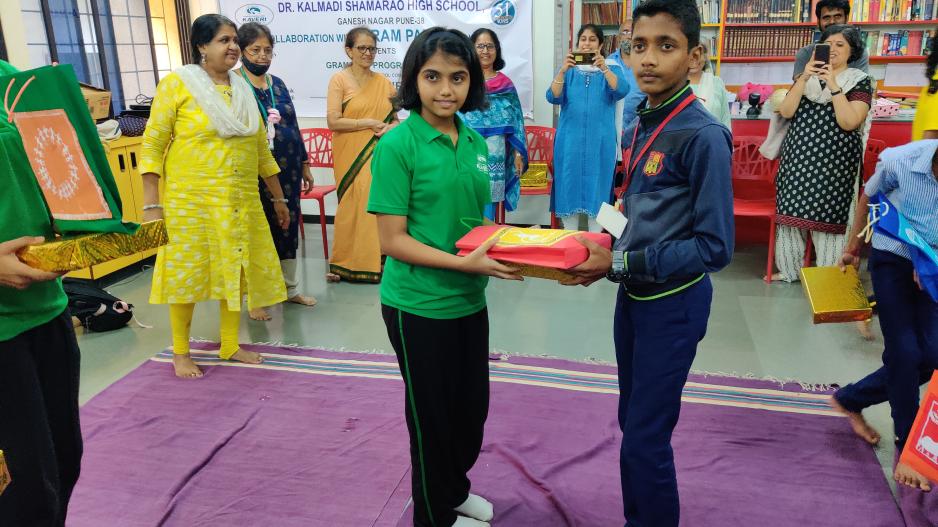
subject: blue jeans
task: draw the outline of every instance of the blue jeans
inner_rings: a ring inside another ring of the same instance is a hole
[[[623,437],[620,454],[620,468],[623,496],[624,513],[630,527],[677,527],[679,522],[679,498],[671,442],[672,433],[679,417],[682,391],[696,353],[698,343],[705,336],[712,295],[712,285],[708,276],[684,291],[654,300],[640,301],[631,299],[620,286],[615,314],[614,331],[620,393],[618,418]]]
[[[928,381],[932,373],[938,366],[938,304],[916,285],[913,279],[913,266],[910,260],[889,252],[873,249],[869,262],[880,324],[884,338],[883,366],[864,378],[837,391],[834,396],[845,409],[855,412],[889,400],[897,442],[902,446],[912,426],[919,404],[919,386]]]

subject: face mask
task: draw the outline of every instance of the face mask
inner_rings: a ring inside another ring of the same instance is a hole
[[[263,65],[253,63],[249,61],[249,60],[242,56],[241,60],[243,65],[248,71],[254,75],[259,76],[264,75],[268,70],[270,66],[269,64]]]

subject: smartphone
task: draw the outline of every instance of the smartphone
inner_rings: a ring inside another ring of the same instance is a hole
[[[574,61],[576,65],[593,65],[595,56],[595,52],[581,52],[575,51],[572,53]]]
[[[830,44],[820,43],[815,45],[814,52],[814,60],[822,62],[826,64],[830,64]]]

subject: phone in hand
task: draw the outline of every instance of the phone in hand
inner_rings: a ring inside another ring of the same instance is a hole
[[[595,52],[584,52],[574,51],[572,54],[574,61],[576,65],[593,65],[595,57]]]
[[[823,43],[815,44],[814,53],[814,60],[822,62],[826,64],[830,64],[830,44]]]

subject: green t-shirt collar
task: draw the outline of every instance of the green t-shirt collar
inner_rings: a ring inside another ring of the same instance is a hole
[[[412,127],[416,135],[423,141],[428,143],[445,134],[432,126],[420,115],[418,108],[410,112],[410,115],[407,120],[408,124]],[[458,137],[460,141],[466,139],[472,141],[471,135],[467,133],[467,128],[460,117],[457,114],[454,118],[456,123]]]

